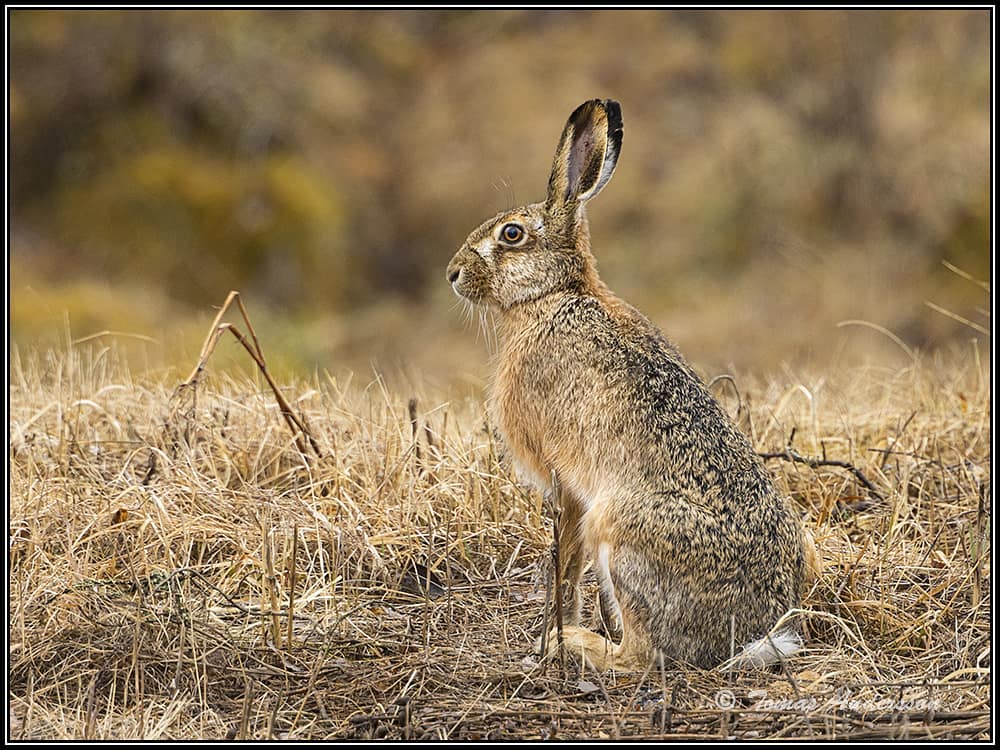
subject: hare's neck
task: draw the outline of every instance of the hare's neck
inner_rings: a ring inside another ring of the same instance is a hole
[[[581,206],[578,231],[576,235],[575,252],[584,259],[579,285],[583,293],[600,298],[612,296],[610,291],[598,275],[596,259],[591,248],[589,226],[586,213]]]
[[[536,342],[550,336],[552,322],[561,309],[575,300],[589,295],[576,291],[558,291],[501,311],[498,317],[498,329],[500,341],[508,356],[517,356],[533,348]]]
[[[550,319],[552,315],[563,303],[570,293],[560,291],[521,303],[506,309],[498,310],[499,329],[503,340],[510,340],[517,337],[519,332],[532,328],[542,322]]]
[[[623,304],[594,273],[587,283],[578,288],[553,292],[538,298],[504,309],[497,310],[501,342],[515,342],[526,334],[530,335],[542,327],[547,328],[554,315],[570,301],[585,298],[593,298],[599,301],[601,305],[611,310],[618,308]]]

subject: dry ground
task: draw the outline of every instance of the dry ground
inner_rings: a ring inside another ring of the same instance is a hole
[[[736,376],[713,386],[763,452],[784,452],[790,436],[797,455],[850,463],[873,484],[869,491],[848,468],[769,459],[768,465],[819,541],[825,568],[804,600],[807,648],[774,672],[656,671],[645,676],[583,673],[569,660],[539,660],[530,649],[543,624],[551,527],[543,498],[516,485],[486,427],[481,402],[442,403],[431,394],[389,393],[376,382],[366,388],[325,378],[281,384],[290,403],[304,414],[322,455],[301,455],[264,380],[213,375],[211,365],[197,391],[174,392],[179,376],[130,373],[113,347],[12,353],[10,396],[9,738],[555,738],[588,737],[743,738],[989,738],[990,725],[990,374],[974,346],[946,355],[919,355],[909,367],[816,373],[779,372],[767,383]]]

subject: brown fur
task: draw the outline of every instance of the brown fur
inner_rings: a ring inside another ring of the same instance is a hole
[[[564,514],[560,530],[569,614],[564,643],[597,668],[643,669],[658,653],[669,659],[709,667],[731,656],[730,648],[764,636],[784,612],[799,605],[805,570],[803,531],[796,515],[777,492],[759,457],[675,348],[651,322],[608,290],[597,274],[583,205],[609,181],[621,148],[621,113],[616,102],[591,100],[572,113],[557,147],[546,200],[497,215],[474,230],[448,266],[448,278],[459,295],[498,310],[502,345],[489,408],[517,465],[543,489],[560,488]],[[605,591],[620,612],[622,638],[619,645],[580,627],[577,585],[587,557],[594,558]],[[511,244],[501,233],[510,222],[523,229],[523,237]]]

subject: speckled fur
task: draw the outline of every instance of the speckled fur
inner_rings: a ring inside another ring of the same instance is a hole
[[[778,493],[755,451],[676,349],[650,321],[609,291],[597,276],[583,205],[609,181],[621,148],[621,113],[616,101],[591,100],[572,113],[558,145],[546,201],[499,214],[475,229],[448,266],[448,277],[458,295],[497,310],[502,344],[489,407],[515,461],[543,489],[561,488],[563,572],[568,582],[568,625],[563,641],[597,668],[643,669],[658,652],[668,659],[709,668],[731,657],[731,643],[739,647],[768,633],[785,611],[799,606],[805,571],[803,532],[797,516]],[[586,559],[594,559],[621,616],[621,644],[579,627],[578,581]],[[500,233],[512,221],[524,229],[524,237],[512,245]]]

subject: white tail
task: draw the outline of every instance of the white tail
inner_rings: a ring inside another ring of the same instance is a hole
[[[777,663],[789,657],[802,647],[802,638],[793,631],[785,630],[747,644],[741,652],[719,666],[721,670],[761,668]]]

